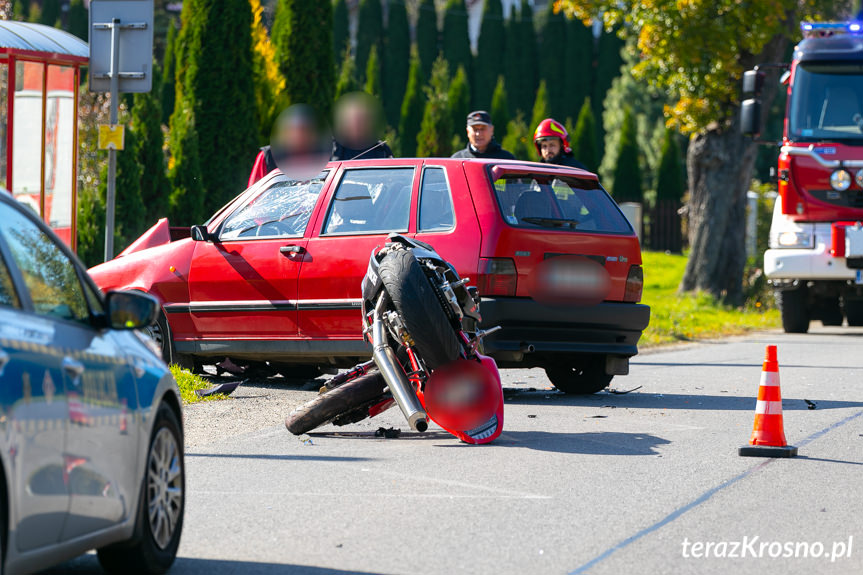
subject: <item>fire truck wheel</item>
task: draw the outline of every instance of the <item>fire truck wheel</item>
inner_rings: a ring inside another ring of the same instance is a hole
[[[808,291],[805,286],[800,286],[792,289],[778,290],[775,293],[775,299],[781,313],[783,328],[786,333],[807,333],[810,321],[810,313],[808,307]]]

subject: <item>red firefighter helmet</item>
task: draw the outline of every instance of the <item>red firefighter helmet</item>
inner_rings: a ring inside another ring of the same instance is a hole
[[[534,143],[538,153],[541,155],[540,141],[545,138],[556,137],[560,139],[562,143],[562,153],[570,154],[572,150],[568,140],[568,133],[565,127],[559,122],[551,118],[547,118],[538,125],[534,134]]]

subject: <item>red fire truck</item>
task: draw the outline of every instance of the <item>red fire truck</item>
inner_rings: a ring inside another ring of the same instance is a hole
[[[844,318],[850,326],[863,326],[863,155],[863,22],[802,23],[803,40],[795,47],[792,62],[786,65],[781,81],[787,88],[788,97],[778,167],[778,193],[771,225],[769,247],[764,256],[764,271],[773,288],[785,331],[789,333],[806,333],[811,320],[819,320],[825,325],[842,325]],[[761,112],[760,92],[765,76],[764,70],[755,69],[744,73],[743,92],[752,97],[742,102],[741,127],[744,134],[758,136]]]

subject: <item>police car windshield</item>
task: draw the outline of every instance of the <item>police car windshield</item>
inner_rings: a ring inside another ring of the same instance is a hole
[[[792,91],[789,122],[789,135],[792,140],[800,141],[843,140],[863,140],[863,63],[804,63],[797,67]]]

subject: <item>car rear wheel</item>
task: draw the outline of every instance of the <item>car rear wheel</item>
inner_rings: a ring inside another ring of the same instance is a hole
[[[286,419],[286,427],[292,434],[299,435],[306,433],[338,417],[377,400],[383,396],[386,385],[381,374],[377,372],[357,378],[325,392],[291,412]],[[354,423],[361,419],[353,419]]]
[[[556,364],[545,367],[546,374],[553,385],[559,390],[567,394],[578,395],[592,394],[600,391],[609,385],[614,375],[605,374],[605,356],[590,356],[575,360],[571,363]]]
[[[416,349],[428,368],[432,370],[458,358],[461,348],[455,332],[445,311],[420,263],[409,250],[392,250],[382,261],[379,268],[381,280],[396,309],[404,321],[406,330],[414,340]]]
[[[142,485],[134,533],[130,540],[109,546],[98,550],[98,559],[103,568],[110,574],[163,574],[170,568],[176,556],[183,524],[185,497],[185,476],[183,442],[179,421],[171,408],[162,403],[157,412],[149,447],[145,475]]]
[[[792,289],[778,290],[775,293],[775,299],[781,313],[783,328],[786,333],[807,333],[810,321],[810,312],[808,308],[808,289],[804,286],[800,286]]]

